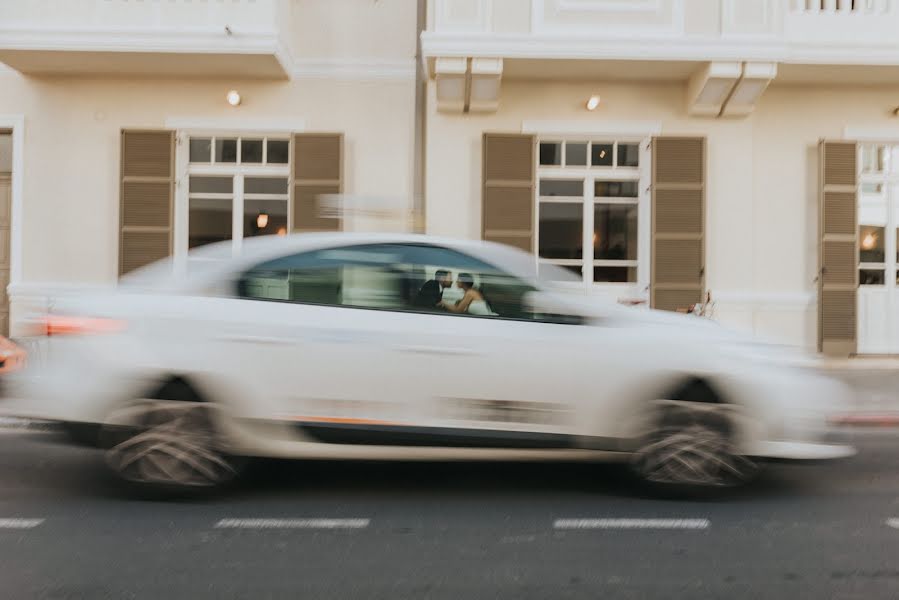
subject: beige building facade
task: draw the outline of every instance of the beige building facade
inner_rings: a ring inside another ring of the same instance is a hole
[[[67,286],[114,283],[121,273],[162,255],[174,255],[176,268],[189,269],[188,249],[206,242],[262,234],[346,227],[348,223],[316,217],[321,198],[333,193],[394,201],[418,229],[433,234],[504,241],[535,252],[537,261],[562,265],[582,278],[570,291],[612,301],[683,311],[698,304],[723,323],[773,340],[844,354],[899,354],[899,291],[897,287],[899,204],[899,3],[894,0],[236,0],[50,0],[35,2],[0,1],[0,160],[0,197],[9,207],[6,261],[13,331],[36,299]]]

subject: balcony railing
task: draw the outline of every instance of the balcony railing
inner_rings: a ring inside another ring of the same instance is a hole
[[[819,14],[880,14],[893,12],[899,4],[898,0],[791,0],[791,12]]]

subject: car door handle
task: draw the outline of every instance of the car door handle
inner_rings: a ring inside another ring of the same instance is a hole
[[[286,337],[245,334],[232,334],[222,336],[219,338],[227,341],[243,343],[250,343],[272,345],[288,345],[293,343],[293,339]]]
[[[475,355],[480,353],[471,348],[450,347],[423,345],[402,345],[397,347],[397,350],[408,353],[425,354],[449,356],[462,356]]]

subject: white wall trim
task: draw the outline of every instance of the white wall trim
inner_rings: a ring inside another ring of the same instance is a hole
[[[414,58],[404,59],[299,59],[293,60],[293,68],[290,75],[294,78],[311,78],[365,80],[391,80],[410,81],[415,79],[416,73],[416,63]]]
[[[232,117],[177,116],[165,117],[164,128],[182,131],[188,131],[194,134],[208,132],[212,133],[226,131],[224,132],[263,134],[283,134],[291,132],[300,132],[306,129],[305,119],[292,117],[247,118],[236,112]]]
[[[899,139],[899,124],[891,125],[873,128],[871,127],[861,127],[847,126],[844,128],[843,137],[848,140],[869,141],[881,141],[894,142]]]
[[[661,122],[655,121],[598,121],[594,119],[586,118],[582,120],[526,120],[522,122],[521,133],[531,133],[541,135],[571,135],[644,137],[660,134],[662,127]]]
[[[7,50],[108,51],[131,52],[190,52],[257,53],[266,51],[274,53],[278,48],[281,38],[276,30],[240,31],[230,36],[221,27],[202,27],[170,29],[125,28],[116,29],[94,28],[75,29],[67,28],[45,28],[35,29],[13,28],[0,28],[0,46]]]
[[[0,114],[0,129],[12,129],[12,188],[10,232],[10,274],[9,281],[10,285],[20,282],[22,278],[23,262],[23,221],[25,166],[24,146],[25,132],[25,116],[20,114],[10,115]]]
[[[580,59],[590,60],[725,61],[773,62],[791,64],[878,65],[894,65],[899,63],[899,49],[896,45],[872,44],[862,41],[854,43],[788,43],[771,39],[766,36],[667,36],[652,32],[619,30],[605,32],[600,36],[574,31],[567,33],[551,33],[456,34],[428,32],[422,33],[422,52],[427,57],[449,57],[460,56],[501,57],[506,59],[531,58]]]

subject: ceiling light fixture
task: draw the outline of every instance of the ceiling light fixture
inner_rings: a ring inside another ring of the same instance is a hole
[[[269,219],[269,215],[264,212],[260,212],[257,217],[256,222],[257,228],[263,229],[268,226]]]
[[[586,103],[586,109],[590,111],[595,110],[599,106],[600,102],[600,95],[592,95]]]
[[[862,249],[869,250],[873,249],[876,243],[876,235],[869,233],[862,239]]]
[[[229,90],[226,96],[227,102],[232,106],[236,106],[240,105],[242,100],[240,95],[237,90]]]

